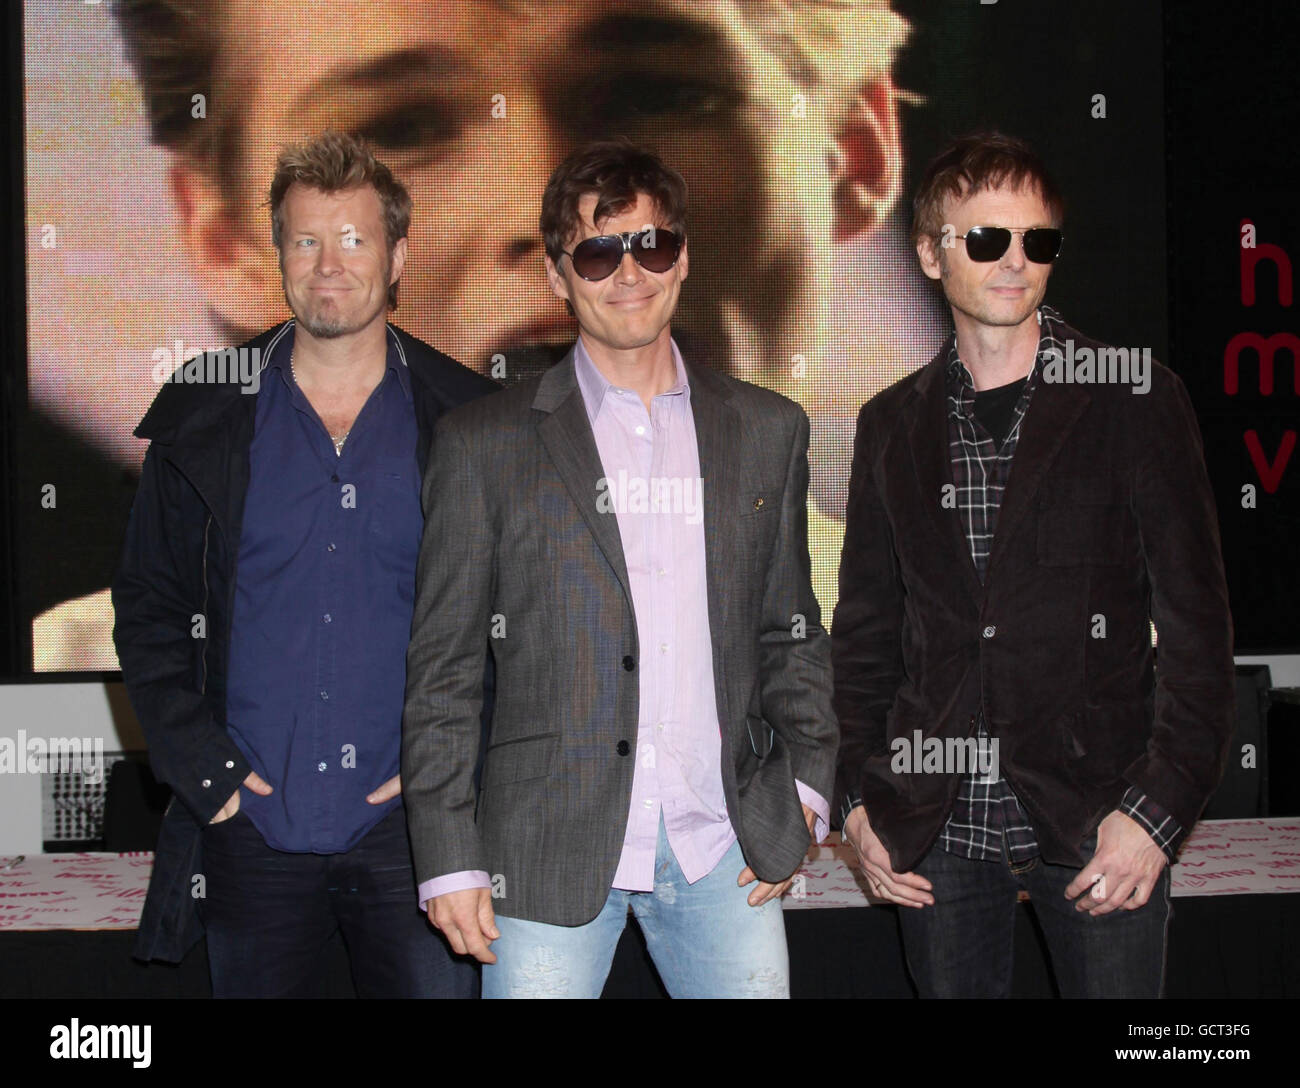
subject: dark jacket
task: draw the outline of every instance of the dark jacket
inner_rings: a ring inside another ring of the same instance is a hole
[[[249,454],[257,396],[244,393],[238,383],[194,384],[165,383],[134,434],[150,441],[112,590],[115,618],[114,639],[127,691],[146,738],[155,775],[175,792],[164,818],[134,954],[138,958],[178,962],[203,933],[196,906],[202,895],[200,833],[252,770],[225,728],[228,644],[244,503],[250,476]],[[418,460],[423,474],[435,420],[448,409],[499,388],[494,383],[391,325],[409,369],[419,434]],[[286,326],[281,324],[242,346],[263,353]]]
[[[890,745],[895,739],[968,737],[981,702],[990,734],[998,740],[1000,771],[1024,805],[1046,862],[1082,866],[1082,841],[1136,784],[1189,830],[1222,774],[1234,713],[1232,631],[1214,502],[1206,472],[1197,421],[1182,383],[1169,369],[1153,363],[1149,392],[1136,395],[1130,385],[1039,383],[1027,412],[1001,506],[985,581],[981,586],[956,508],[941,500],[952,479],[948,441],[945,347],[928,365],[872,398],[859,414],[840,573],[840,596],[832,630],[836,709],[842,732],[838,790],[856,787],[897,872],[912,870],[934,844],[954,803],[961,774],[892,772]],[[1099,344],[1066,327],[1061,335],[1095,351]],[[1159,634],[1159,669],[1154,671],[1149,619]]]

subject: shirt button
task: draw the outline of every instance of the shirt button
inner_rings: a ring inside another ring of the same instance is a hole
[[[210,788],[211,784],[211,779],[204,779],[201,783],[202,787],[206,789],[206,788]]]
[[[233,761],[229,760],[225,762],[225,767],[232,770],[235,765]]]
[[[331,475],[331,481],[336,483],[340,482],[340,478],[337,474]]]
[[[317,768],[319,772],[324,772],[327,768],[326,762],[322,761],[318,763]]]
[[[619,756],[627,756],[630,751],[630,746],[627,740],[620,740],[616,746],[616,751]]]
[[[645,427],[642,425],[637,425],[635,428],[635,433],[640,436],[645,434]]]
[[[328,691],[320,691],[320,697],[323,701],[327,701],[329,697]]]
[[[661,654],[666,654],[669,649],[669,645],[666,643],[661,643],[659,647]]]
[[[657,572],[660,577],[665,576],[667,572],[665,568],[659,568],[658,572]]]
[[[325,613],[323,616],[323,621],[328,624],[332,622],[332,617],[330,613]]]
[[[327,552],[334,552],[336,549],[336,545],[333,543],[329,543],[326,548]]]
[[[663,722],[657,722],[656,729],[661,732],[664,730],[665,726]]]
[[[989,639],[993,638],[996,632],[996,627],[992,625],[984,627],[982,634],[984,638]]]
[[[652,808],[654,803],[653,799],[646,798],[643,803],[646,808]]]

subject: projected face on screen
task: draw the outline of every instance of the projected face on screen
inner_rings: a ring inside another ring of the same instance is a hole
[[[105,286],[115,301],[101,310],[113,348],[88,371],[75,336],[32,355],[32,400],[124,466],[138,465],[144,445],[129,434],[158,390],[151,378],[160,350],[195,351],[240,342],[288,316],[265,203],[280,146],[333,126],[363,136],[409,187],[415,207],[395,323],[470,366],[510,382],[539,373],[572,345],[577,326],[546,285],[537,216],[547,176],[565,154],[588,139],[620,135],[651,147],[684,175],[690,188],[691,278],[673,325],[687,358],[781,391],[804,404],[814,422],[813,493],[833,516],[847,485],[852,416],[865,399],[906,370],[895,344],[914,333],[917,305],[899,287],[912,260],[903,245],[866,252],[897,202],[902,166],[891,64],[906,30],[884,1],[805,3],[792,0],[516,0],[335,0],[317,4],[286,0],[121,0],[112,11],[159,160],[155,173],[109,175],[119,209],[140,208],[134,228],[183,265],[189,289],[162,297],[134,247],[134,279]],[[810,537],[817,595],[830,606],[842,528],[813,509]],[[850,281],[836,284],[836,252],[857,246]],[[892,284],[888,304],[870,294],[876,281]]]
[[[183,107],[168,140],[180,156],[172,178],[189,253],[215,311],[238,339],[282,319],[285,307],[261,205],[279,146],[332,126],[363,136],[410,187],[416,205],[398,323],[469,365],[488,372],[495,357],[508,381],[538,373],[569,346],[576,330],[544,284],[537,219],[540,196],[552,167],[574,146],[594,137],[621,134],[651,146],[685,175],[691,187],[691,244],[699,264],[676,325],[703,361],[797,396],[816,357],[824,320],[832,244],[875,226],[897,193],[900,154],[889,70],[898,24],[864,3],[850,15],[794,18],[786,3],[578,2],[378,4],[361,0],[305,9],[301,3],[235,0],[214,6],[220,41],[211,67],[212,109],[198,121],[186,107],[196,84],[192,68],[156,80],[139,64],[147,97]],[[155,26],[126,19],[131,43],[147,53]]]

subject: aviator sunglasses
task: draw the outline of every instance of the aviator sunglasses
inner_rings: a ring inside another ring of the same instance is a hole
[[[968,257],[975,262],[990,262],[998,260],[1007,252],[1014,234],[1021,235],[1024,254],[1029,261],[1042,264],[1051,263],[1059,256],[1063,240],[1062,231],[1052,228],[1033,228],[1022,231],[999,227],[976,226],[969,229],[966,234],[955,236],[964,240]]]
[[[570,257],[574,270],[585,280],[598,281],[608,278],[620,266],[624,252],[630,252],[641,266],[651,272],[664,273],[677,261],[684,239],[675,232],[660,227],[639,231],[597,236],[587,239],[577,245],[572,252],[561,251]]]

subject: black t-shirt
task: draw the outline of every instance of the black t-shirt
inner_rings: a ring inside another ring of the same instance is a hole
[[[973,410],[976,418],[993,439],[995,447],[1000,449],[1012,425],[1015,409],[1028,378],[1027,376],[1012,383],[987,390],[974,392]]]

